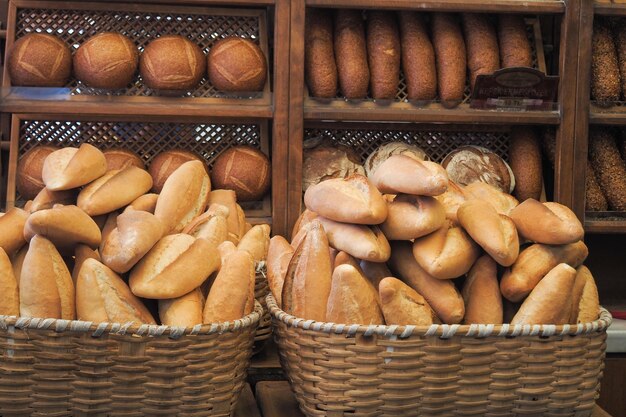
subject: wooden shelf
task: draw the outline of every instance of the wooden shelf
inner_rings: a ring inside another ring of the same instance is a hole
[[[590,107],[589,120],[589,124],[604,125],[626,125],[626,107],[617,107],[609,109],[602,109],[597,107],[592,104]]]
[[[179,5],[206,6],[268,6],[276,4],[276,0],[181,0],[173,2]],[[173,0],[136,0],[132,3],[139,4],[172,4]],[[129,0],[108,0],[112,3],[127,3]],[[85,2],[96,2],[102,0],[82,0]]]
[[[603,217],[590,216],[588,213],[585,217],[584,224],[586,233],[602,233],[619,234],[626,233],[626,217],[618,215],[611,217],[601,216]]]
[[[395,10],[408,9],[438,11],[465,11],[488,12],[527,13],[543,14],[554,13],[563,13],[565,10],[565,2],[558,0],[528,0],[524,1],[514,0],[492,0],[490,1],[478,0],[389,0],[385,1],[375,0],[305,0],[306,6],[322,7],[345,8],[360,8],[393,9]]]
[[[622,16],[626,15],[626,3],[609,3],[601,2],[603,3],[596,2],[594,5],[594,13],[598,15],[613,16]]]

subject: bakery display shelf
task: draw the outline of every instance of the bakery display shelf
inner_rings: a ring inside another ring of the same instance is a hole
[[[626,102],[619,102],[614,105],[609,107],[596,105],[593,101],[590,104],[589,123],[599,125],[626,125]]]
[[[175,3],[204,6],[211,6],[215,5],[222,6],[270,6],[275,4],[277,0],[182,0]],[[139,4],[171,4],[176,1],[170,0],[135,0],[134,3]],[[112,3],[121,3],[126,2],[129,0],[108,0]],[[86,0],[88,2],[95,0]]]
[[[594,13],[598,15],[613,16],[626,16],[626,3],[622,2],[618,3],[604,1],[598,2],[600,1],[594,1]]]
[[[104,31],[118,32],[130,38],[141,52],[150,41],[159,36],[172,34],[185,36],[197,44],[206,54],[217,40],[230,36],[237,36],[249,39],[258,44],[271,65],[268,36],[266,10],[261,8],[220,8],[116,3],[113,9],[109,3],[97,2],[67,2],[16,0],[9,3],[7,33],[7,52],[15,40],[29,33],[37,32],[54,34],[69,45],[73,52],[88,38]],[[268,75],[263,91],[233,95],[218,91],[210,84],[205,76],[194,90],[175,93],[154,91],[143,84],[138,74],[126,89],[116,90],[93,89],[73,78],[62,88],[13,88],[8,71],[5,65],[0,112],[69,113],[78,111],[83,114],[106,115],[128,114],[171,115],[185,114],[189,116],[249,117],[270,118],[273,113],[273,99]]]
[[[626,233],[626,212],[606,211],[608,212],[585,212],[585,218],[584,225],[586,233]]]

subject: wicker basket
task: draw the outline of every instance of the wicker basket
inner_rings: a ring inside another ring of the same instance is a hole
[[[130,323],[125,325],[49,319],[34,319],[0,316],[0,413],[1,417],[48,416],[230,416],[245,383],[255,331],[262,313],[261,305],[256,303],[254,312],[240,320],[185,328],[150,325],[135,326]]]
[[[437,325],[426,327],[402,326],[362,326],[306,321],[287,314],[278,308],[272,296],[268,294],[267,303],[273,318],[274,332],[279,348],[280,360],[303,413],[308,416],[503,416],[590,416],[599,392],[599,383],[604,365],[606,330],[612,320],[610,314],[603,309],[599,320],[579,326]]]
[[[253,351],[253,355],[258,354],[263,348],[266,342],[271,336],[272,331],[271,326],[271,317],[266,302],[266,297],[269,292],[269,286],[266,274],[266,267],[265,262],[261,262],[256,266],[255,289],[255,298],[261,305],[263,309],[263,314],[261,318],[255,334]]]

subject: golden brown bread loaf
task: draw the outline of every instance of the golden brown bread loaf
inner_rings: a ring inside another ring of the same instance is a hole
[[[123,324],[130,322],[137,324],[156,324],[155,320],[139,298],[134,296],[124,281],[113,271],[95,259],[86,259],[79,272],[76,287],[76,300],[77,316],[79,320],[101,323],[106,322]]]
[[[107,164],[107,171],[124,169],[129,166],[135,166],[141,169],[146,169],[145,163],[136,153],[129,149],[121,148],[110,148],[103,151]]]
[[[521,252],[517,260],[510,268],[505,271],[500,284],[500,288],[503,296],[511,301],[516,302],[522,301],[536,286],[549,271],[560,263],[565,263],[575,268],[579,266],[586,258],[588,254],[588,250],[585,244],[581,241],[566,245],[554,246],[539,244],[534,244],[528,247]]]
[[[351,324],[362,324],[366,325],[375,324],[384,324],[384,320],[382,312],[378,304],[378,296],[377,292],[369,281],[359,273],[357,269],[351,265],[343,264],[334,269],[332,277],[332,284],[328,300],[326,315],[325,321],[336,323]]]
[[[344,178],[354,173],[365,174],[364,168],[361,164],[358,154],[352,149],[346,146],[323,142],[317,145],[318,139],[304,142],[302,174],[302,188],[304,192],[311,186],[329,178]]]
[[[403,155],[419,161],[427,161],[429,158],[425,151],[419,147],[402,142],[388,142],[375,149],[367,158],[364,165],[366,176],[370,177],[384,161],[393,155]]]
[[[395,98],[398,88],[400,73],[401,51],[400,38],[394,12],[382,11],[369,11],[367,15],[367,49],[370,72],[370,88],[372,98],[393,100]]]
[[[28,218],[29,218],[29,213],[19,208],[15,207],[6,212],[7,213],[0,217],[0,246],[6,253],[10,257],[14,255],[26,242],[24,234],[24,228]]]
[[[105,89],[119,89],[128,86],[134,77],[138,64],[139,56],[136,45],[127,37],[119,33],[111,32],[101,32],[82,43],[75,53],[73,59],[74,74],[78,80],[90,87]]]
[[[592,164],[589,160],[587,162],[585,182],[585,211],[608,211],[608,203],[604,195],[598,182],[596,174]]]
[[[448,154],[444,159],[441,164],[446,170],[450,179],[461,185],[468,185],[474,182],[480,181],[491,185],[506,193],[511,193],[515,186],[515,178],[509,166],[500,156],[486,148],[478,146],[469,145],[459,147]]]
[[[514,195],[519,201],[523,201],[529,198],[539,200],[541,196],[543,182],[541,150],[539,141],[534,131],[530,128],[520,127],[512,130],[509,148],[509,163],[515,179],[515,184]]]
[[[207,57],[207,71],[209,80],[216,89],[228,92],[250,92],[263,90],[267,76],[267,60],[261,48],[251,40],[239,37],[233,36],[218,40],[211,48]]]
[[[378,167],[369,178],[374,185],[383,193],[392,194],[397,194],[401,193],[414,195],[429,196],[434,196],[442,194],[447,190],[448,182],[448,175],[441,165],[428,161],[419,161],[404,155],[392,155],[378,166]]]
[[[197,238],[202,238],[210,242],[215,246],[218,246],[228,239],[228,209],[224,206],[220,204],[212,204],[207,211],[193,220],[183,229],[183,233],[189,234]]]
[[[582,293],[578,307],[578,313],[576,323],[588,323],[598,319],[600,308],[598,291],[593,277],[591,273],[585,266],[582,267],[582,273],[584,274],[585,280]]]
[[[310,95],[314,97],[330,98],[336,96],[338,80],[333,41],[333,24],[331,12],[327,10],[314,8],[309,8],[306,13],[304,48],[305,58],[305,74],[306,82]]]
[[[13,267],[9,258],[4,250],[0,247],[0,315],[17,316],[20,314],[20,305],[18,289],[18,280],[15,276]]]
[[[466,192],[464,187],[449,179],[448,188],[445,193],[434,197],[436,199],[443,205],[445,211],[446,219],[450,220],[454,224],[458,224],[457,212],[459,207],[471,196]]]
[[[149,193],[141,196],[136,199],[127,206],[124,210],[136,210],[145,211],[154,214],[154,213],[158,199],[158,194],[153,193]]]
[[[589,143],[590,159],[593,166],[597,168],[595,172],[602,191],[608,202],[611,209],[618,211],[626,211],[626,167],[617,147],[613,135],[609,130],[596,128],[597,129],[590,129],[589,136]]]
[[[290,261],[293,255],[294,250],[286,239],[278,235],[271,238],[268,250],[267,261],[267,277],[270,290],[274,297],[278,306],[282,307],[282,291],[283,285]]]
[[[579,315],[581,298],[582,297],[584,288],[588,277],[591,273],[587,267],[581,264],[576,270],[576,275],[572,290],[571,297],[571,308],[568,323],[577,323],[578,315]]]
[[[77,201],[77,189],[58,191],[51,191],[46,188],[42,188],[35,198],[33,199],[29,209],[31,213],[42,210],[51,209],[55,204],[68,205],[76,205]]]
[[[158,307],[160,320],[163,325],[171,326],[192,327],[203,322],[203,312],[205,299],[200,289],[197,288],[184,296],[173,299],[159,300]]]
[[[567,207],[558,203],[552,202],[541,203],[533,199],[528,199],[511,211],[510,216],[517,228],[521,236],[528,240],[539,243],[554,245],[559,245],[573,243],[583,239],[584,235],[584,229],[581,223],[573,212]]]
[[[250,230],[246,232],[237,245],[237,250],[244,250],[251,254],[255,263],[258,263],[267,259],[270,239],[270,226],[267,224],[253,226]]]
[[[106,216],[106,219],[102,227],[101,232],[102,237],[101,242],[98,249],[101,254],[104,247],[104,242],[108,241],[108,237],[111,233],[117,226],[117,216],[120,214],[116,211],[117,212],[113,212]]]
[[[397,14],[399,22],[401,39],[402,57],[402,67],[407,87],[407,98],[410,100],[435,100],[437,93],[437,76],[434,49],[428,34],[428,28],[423,16],[414,12],[404,11]]]
[[[295,237],[305,226],[318,217],[317,213],[312,211],[307,208],[305,208],[296,220],[296,221],[293,227],[291,235],[292,239],[296,238]]]
[[[433,13],[431,16],[431,25],[432,39],[435,52],[437,68],[437,82],[440,100],[445,107],[455,107],[463,100],[466,81],[466,69],[467,65],[465,44],[459,23],[455,15],[447,13]]]
[[[256,201],[261,199],[268,190],[271,184],[271,165],[267,156],[261,151],[250,146],[237,146],[228,149],[219,155],[215,161],[211,173],[211,180],[214,187],[220,189],[230,189],[235,191],[238,201]]]
[[[429,326],[439,321],[437,317],[425,298],[403,282],[393,277],[386,277],[380,281],[379,292],[382,312],[387,325],[402,325]]]
[[[236,202],[236,195],[234,191],[230,190],[214,190],[209,193],[208,201],[207,203],[209,207],[214,204],[218,204],[224,206],[228,209],[227,223],[228,233],[228,240],[232,242],[236,245],[243,236],[244,232],[243,231],[245,227],[245,219],[240,210],[240,208]]]
[[[16,278],[18,290],[19,290],[19,286],[20,282],[21,272],[24,260],[28,251],[28,245],[24,245],[11,259],[11,262],[13,270],[14,277]]]
[[[491,74],[500,68],[500,64],[498,43],[495,29],[489,20],[489,16],[485,14],[469,13],[463,13],[462,18],[464,37],[467,50],[467,61],[470,78],[470,86],[473,91],[477,76],[483,74],[487,75]]]
[[[487,202],[493,206],[499,214],[509,216],[511,212],[519,203],[516,198],[509,194],[501,191],[495,187],[483,182],[478,181],[467,185],[464,189],[465,195],[467,196],[467,200],[473,200],[478,199]]]
[[[518,67],[532,67],[532,55],[531,46],[526,31],[526,25],[523,16],[512,14],[498,14],[498,36],[501,68]]]
[[[205,74],[206,66],[206,59],[204,54],[198,46],[185,37],[177,35],[165,35],[155,39],[146,46],[140,57],[139,68],[144,84],[152,89],[161,90],[189,90],[197,86]]]
[[[370,78],[367,56],[365,29],[361,10],[354,10],[338,9],[334,15],[334,47],[338,76],[340,90],[342,95],[349,99],[361,99],[367,96],[368,89]]]
[[[434,197],[399,194],[392,201],[388,203],[388,214],[386,220],[379,226],[388,240],[406,240],[415,239],[429,234],[442,227],[446,218],[444,206]]]
[[[607,105],[620,99],[621,87],[621,80],[618,63],[616,47],[609,27],[604,21],[596,20],[593,25],[592,48],[591,71],[591,98],[597,101],[602,105]]]
[[[29,248],[23,263],[21,272],[19,293],[20,301],[20,316],[25,317],[52,318],[71,320],[75,319],[75,290],[70,273],[64,261],[52,242],[36,234],[30,241]]]
[[[106,160],[102,152],[93,146],[87,143],[82,143],[79,148],[73,148],[71,147],[59,149],[53,152],[46,157],[42,170],[42,178],[44,183],[49,190],[56,191],[67,190],[85,185],[102,176],[106,171]]]
[[[153,184],[152,191],[155,193],[160,193],[167,178],[184,163],[189,161],[196,160],[204,162],[199,156],[192,152],[186,151],[182,149],[173,149],[159,153],[155,156],[150,165],[148,170],[153,179]]]
[[[365,276],[361,268],[359,263],[356,258],[346,252],[342,251],[338,251],[336,255],[332,261],[333,267],[333,271],[340,265],[350,265],[356,269],[361,275]]]
[[[340,251],[344,251],[357,258],[375,262],[385,262],[389,259],[390,253],[389,243],[379,228],[375,226],[371,227],[364,225],[342,223],[321,217],[318,218],[327,235],[330,246]]]
[[[502,297],[500,291],[497,274],[497,263],[488,255],[483,255],[474,264],[468,274],[462,290],[462,294],[465,304],[465,316],[463,322],[466,324],[503,324],[503,310]]]
[[[40,145],[30,149],[19,158],[17,166],[15,182],[16,190],[24,200],[33,199],[45,186],[42,179],[42,171],[45,158],[51,153],[58,149],[54,146]]]
[[[86,245],[80,244],[76,246],[74,253],[74,265],[72,271],[72,279],[75,286],[77,281],[80,270],[84,262],[88,259],[94,259],[101,263],[100,255],[97,250],[94,250]]]
[[[57,87],[61,87],[66,85],[70,77],[72,68],[72,55],[69,46],[56,36],[42,33],[30,33],[15,41],[8,52],[7,64],[12,86]]]

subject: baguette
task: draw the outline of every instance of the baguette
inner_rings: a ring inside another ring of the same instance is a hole
[[[343,264],[335,268],[332,277],[332,284],[328,300],[326,315],[325,320],[329,322],[351,324],[362,324],[366,325],[375,324],[384,324],[384,319],[378,303],[378,295],[371,283],[362,276],[356,268],[351,265]]]
[[[224,241],[217,247],[220,255],[221,263],[223,264],[228,256],[238,250],[237,249],[237,248],[232,242],[228,241]]]
[[[412,288],[396,278],[388,277],[380,281],[379,292],[382,312],[387,325],[402,325],[429,326],[439,321],[434,312],[426,300]]]
[[[388,241],[377,226],[370,227],[363,225],[359,225],[336,222],[322,217],[317,218],[325,229],[330,246],[339,251],[344,251],[357,258],[377,262],[385,262],[389,259],[390,253],[390,247]]]
[[[424,196],[434,196],[442,194],[447,190],[448,184],[448,177],[447,173],[443,167],[436,163],[428,161],[419,161],[404,155],[393,155],[378,166],[370,178],[371,182],[383,193],[392,194],[396,194],[401,193]]]
[[[405,11],[398,13],[400,27],[402,55],[402,66],[407,86],[407,97],[410,100],[429,101],[436,99],[437,89],[437,76],[434,50],[428,34],[428,29],[423,17],[419,13]]]
[[[187,294],[175,299],[159,300],[158,305],[159,316],[162,324],[169,326],[191,327],[203,323],[204,296],[199,288],[196,289]]]
[[[20,314],[20,306],[18,288],[18,281],[14,275],[14,271],[9,258],[4,250],[0,247],[0,315],[17,316]]]
[[[98,251],[94,250],[87,246],[82,244],[76,246],[74,254],[74,265],[72,271],[72,279],[75,286],[78,279],[79,272],[84,262],[88,259],[94,259],[101,263],[101,259],[99,255]]]
[[[582,271],[585,277],[585,282],[579,304],[577,309],[578,313],[576,323],[589,323],[598,319],[600,308],[598,291],[593,277],[591,273],[587,268],[583,266]]]
[[[464,36],[467,49],[467,61],[470,78],[470,87],[473,91],[477,76],[483,74],[487,75],[492,74],[500,68],[499,51],[497,37],[495,29],[491,24],[487,15],[483,14],[467,13],[462,13],[462,19]]]
[[[95,180],[104,175],[107,169],[106,159],[103,153],[93,146],[87,143],[82,143],[79,148],[73,148],[71,147],[59,149],[48,155],[44,161],[42,172],[42,179],[46,187],[52,191],[59,191],[73,189],[87,184]]]
[[[245,250],[251,254],[255,263],[258,263],[266,260],[268,254],[270,238],[270,226],[266,224],[261,225],[254,225],[242,238],[237,247],[240,250]]]
[[[381,281],[384,278],[393,276],[386,263],[373,262],[364,260],[361,260],[360,265],[361,271],[363,271],[363,275],[378,289]]]
[[[526,31],[526,24],[523,17],[519,15],[507,14],[498,14],[498,35],[500,58],[502,68],[517,67],[532,67],[532,55],[531,46]]]
[[[365,31],[362,15],[360,11],[356,10],[350,10],[340,9],[335,12],[334,19],[334,48],[340,89],[342,94],[349,99],[362,99],[366,97],[370,80],[370,75],[367,58],[367,53]]]
[[[275,299],[278,306],[282,307],[282,291],[283,285],[290,261],[293,255],[294,250],[286,239],[281,236],[275,236],[270,239],[267,258],[267,276],[269,287]]]
[[[76,203],[77,194],[75,189],[60,191],[51,191],[46,188],[42,188],[42,189],[33,200],[29,210],[31,213],[42,210],[51,209],[55,204],[68,205],[75,205]]]
[[[131,209],[136,210],[145,211],[154,214],[155,210],[159,195],[154,193],[149,193],[141,196],[137,198],[127,206],[125,210]]]
[[[499,287],[496,262],[489,255],[484,255],[476,261],[472,268],[469,272],[462,290],[462,294],[465,304],[465,311],[464,324],[503,324],[503,307],[502,298]]]
[[[509,163],[515,179],[515,187],[514,192],[515,196],[519,201],[523,201],[529,198],[539,200],[541,196],[543,184],[542,164],[541,149],[539,141],[534,131],[530,128],[516,128],[511,131],[511,138],[509,148]]]
[[[541,203],[533,199],[528,199],[511,211],[510,215],[521,236],[528,240],[539,243],[555,245],[562,245],[576,242],[583,239],[584,235],[584,229],[581,223],[573,212],[567,207],[558,203],[552,202]]]
[[[309,8],[306,13],[304,48],[305,58],[305,72],[306,82],[311,96],[327,98],[335,97],[337,92],[337,70],[333,42],[333,24],[331,12],[323,9]]]
[[[460,26],[455,15],[446,13],[433,13],[431,20],[433,44],[436,58],[439,97],[442,103],[446,107],[454,107],[461,103],[463,99],[466,80],[466,69],[467,65],[466,56],[466,48]]]
[[[214,190],[209,193],[208,202],[209,207],[214,204],[219,204],[225,206],[228,210],[227,220],[228,234],[228,240],[237,245],[243,235],[241,232],[245,227],[245,218],[243,218],[236,202],[236,195],[234,191],[230,190]]]
[[[228,221],[229,211],[228,207],[215,203],[210,205],[207,211],[193,220],[183,229],[183,233],[189,234],[197,238],[202,238],[210,242],[215,246],[218,246],[229,238]]]
[[[28,218],[29,218],[29,213],[19,208],[15,207],[9,210],[4,215],[0,217],[0,246],[6,253],[10,257],[14,255],[26,242],[24,234],[24,228]]]
[[[393,100],[396,96],[398,88],[400,73],[401,50],[400,39],[397,24],[393,13],[384,11],[369,11],[367,17],[367,50],[369,66],[371,72],[370,87],[372,98]]]
[[[407,240],[419,238],[433,232],[442,227],[446,219],[445,208],[437,199],[427,196],[417,196],[401,194],[395,197],[394,200],[388,203],[388,215],[385,221],[379,226],[388,240]]]

